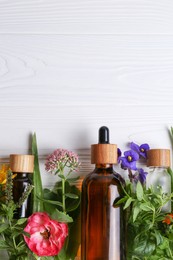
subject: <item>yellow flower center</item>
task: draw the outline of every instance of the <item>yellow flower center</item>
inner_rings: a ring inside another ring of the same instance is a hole
[[[127,157],[127,158],[130,163],[132,161],[132,157],[130,156]]]
[[[140,149],[142,153],[143,152],[146,151],[142,148]]]

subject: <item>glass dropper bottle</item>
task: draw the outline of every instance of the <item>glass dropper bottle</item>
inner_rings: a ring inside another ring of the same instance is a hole
[[[147,153],[148,160],[147,161],[147,165],[149,169],[146,179],[146,186],[147,188],[152,187],[156,193],[161,187],[162,193],[170,194],[171,192],[171,178],[167,171],[168,167],[170,167],[170,150],[168,149],[150,149]],[[171,212],[171,201],[164,206],[163,205],[162,211]]]
[[[13,198],[15,203],[18,203],[22,195],[26,190],[28,186],[32,184],[31,177],[30,179],[30,174],[32,174],[34,170],[34,156],[32,155],[12,154],[10,156],[10,167],[12,171],[16,176],[13,180]],[[29,217],[32,213],[32,198],[31,193],[25,200],[20,208],[17,208],[15,213],[14,216],[16,219],[25,218]]]
[[[120,196],[121,185],[120,183],[121,177],[113,169],[113,164],[117,164],[117,146],[114,144],[109,144],[109,129],[104,126],[99,129],[99,143],[91,146],[91,163],[96,165],[94,171],[91,173],[84,179],[82,187],[82,234],[81,241],[82,239],[81,247],[82,255],[81,260],[119,260],[125,259],[124,254],[121,232],[121,226],[122,222],[121,215],[121,207],[113,208],[113,203],[116,198]]]

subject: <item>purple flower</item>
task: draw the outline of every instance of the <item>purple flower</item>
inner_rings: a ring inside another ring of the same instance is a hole
[[[120,162],[120,158],[122,154],[121,150],[118,148],[117,147],[117,152],[118,164]]]
[[[124,157],[120,157],[119,160],[120,162],[121,160],[121,165],[122,169],[124,169],[127,170],[125,169],[137,170],[136,163],[136,162],[139,158],[138,152],[137,154],[135,151],[131,150],[128,151],[124,152]]]
[[[147,157],[147,152],[150,148],[148,144],[144,144],[140,145],[140,146],[132,142],[131,141],[130,148],[136,152],[142,157],[146,159]]]
[[[139,180],[143,185],[146,181],[146,177],[148,173],[147,172],[143,172],[145,171],[141,168],[139,169],[138,170],[138,174],[139,172],[138,178]]]

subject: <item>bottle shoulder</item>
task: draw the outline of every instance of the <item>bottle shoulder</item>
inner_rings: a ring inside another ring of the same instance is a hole
[[[157,167],[149,169],[147,176],[148,179],[151,175],[151,177],[156,176],[158,178],[159,177],[163,177],[170,178],[170,176],[168,172],[167,173],[167,169],[159,167]]]
[[[120,174],[116,173],[114,170],[110,172],[105,172],[105,170],[101,171],[98,172],[94,170],[94,171],[90,173],[85,177],[83,181],[83,185],[89,185],[89,184],[94,182],[99,183],[104,183],[104,182],[112,184],[119,186],[120,186],[124,183],[124,179],[122,178]]]
[[[32,181],[30,177],[30,174],[26,173],[22,174],[24,173],[13,173],[16,174],[15,178],[13,179],[13,183],[20,182],[32,184]]]

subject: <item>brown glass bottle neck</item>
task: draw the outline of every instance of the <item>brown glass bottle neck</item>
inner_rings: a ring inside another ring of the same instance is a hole
[[[113,168],[113,164],[96,164],[96,168],[103,168],[101,169]]]
[[[30,174],[31,173],[21,172],[13,172],[13,174],[17,174],[17,175],[16,179],[17,177],[20,178],[24,178],[29,176]]]

